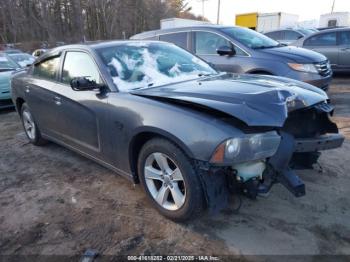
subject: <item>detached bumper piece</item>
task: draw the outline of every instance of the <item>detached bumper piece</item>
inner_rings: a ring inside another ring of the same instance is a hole
[[[317,138],[303,139],[296,139],[295,142],[295,152],[299,153],[300,152],[313,152],[331,149],[337,148],[341,146],[344,141],[344,136],[340,134],[332,134],[328,135],[324,135]]]
[[[275,155],[269,159],[269,163],[274,171],[270,176],[274,176],[268,180],[272,181],[270,186],[271,188],[272,184],[278,182],[285,186],[295,197],[300,197],[305,195],[305,186],[301,179],[295,174],[294,170],[290,169],[289,164],[295,151],[296,145],[295,140],[293,136],[285,132],[281,132],[282,139],[279,147]]]
[[[315,138],[296,139],[291,135],[281,131],[282,141],[275,155],[270,158],[268,162],[272,169],[264,175],[264,180],[269,181],[265,186],[264,183],[260,186],[261,189],[259,193],[264,194],[271,188],[274,183],[280,183],[286,187],[294,196],[299,197],[305,195],[305,186],[301,179],[296,175],[294,170],[290,168],[291,160],[297,155],[303,156],[306,160],[308,156],[312,160],[317,159],[319,155],[319,151],[337,148],[341,146],[344,141],[344,136],[340,134],[333,134],[325,135]]]
[[[277,178],[278,182],[279,182],[283,185],[296,197],[300,197],[305,195],[305,186],[301,179],[298,177],[292,169],[288,169],[280,173],[280,174]]]

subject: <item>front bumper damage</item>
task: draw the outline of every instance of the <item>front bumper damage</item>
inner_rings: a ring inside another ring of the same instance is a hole
[[[345,138],[340,134],[328,134],[320,136],[316,138],[294,138],[294,136],[284,131],[280,131],[281,138],[281,142],[275,155],[266,160],[266,167],[262,176],[258,179],[253,179],[243,182],[237,179],[237,171],[231,167],[219,167],[211,166],[207,163],[202,162],[197,164],[203,186],[206,189],[205,194],[209,209],[213,212],[216,212],[227,206],[230,193],[242,193],[246,195],[250,198],[255,198],[259,195],[266,195],[275,183],[280,183],[296,197],[300,197],[305,195],[305,186],[302,180],[297,176],[293,167],[293,160],[295,155],[313,153],[319,154],[319,151],[336,148],[341,146]]]

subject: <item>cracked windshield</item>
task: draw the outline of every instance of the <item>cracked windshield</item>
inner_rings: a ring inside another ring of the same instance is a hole
[[[107,67],[113,79],[113,81],[120,91],[126,91],[136,89],[158,86],[170,83],[194,79],[207,75],[216,74],[218,73],[206,63],[182,49],[174,45],[162,43],[129,43],[127,44],[122,44],[100,49],[98,51],[102,59]]]

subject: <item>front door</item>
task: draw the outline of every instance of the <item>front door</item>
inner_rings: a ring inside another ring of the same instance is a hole
[[[322,54],[326,56],[330,62],[330,63],[333,68],[337,68],[338,64],[338,56],[337,39],[336,32],[331,32],[327,33],[323,33],[312,36],[305,40],[303,47],[307,48]]]
[[[87,77],[99,84],[103,83],[97,66],[90,54],[82,51],[68,51],[64,54],[64,58],[61,75],[56,86],[55,95],[54,99],[57,112],[56,127],[56,132],[55,137],[67,144],[92,156],[103,159],[103,136],[101,136],[100,131],[108,121],[106,111],[107,105],[107,95],[102,95],[99,90],[79,91],[74,91],[70,85],[70,81],[75,77]]]
[[[237,73],[243,73],[244,71],[241,65],[241,57],[246,55],[241,49],[235,46],[228,40],[222,36],[215,33],[204,31],[193,31],[193,45],[194,53],[201,58],[206,61],[214,65],[217,70],[221,71]],[[221,56],[217,54],[217,49],[223,46],[226,46],[234,48],[237,54],[233,56]]]

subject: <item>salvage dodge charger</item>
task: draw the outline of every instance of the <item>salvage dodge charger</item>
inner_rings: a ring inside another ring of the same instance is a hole
[[[44,54],[25,72],[17,73],[12,80],[12,98],[20,115],[26,135],[33,145],[43,145],[49,140],[69,148],[113,170],[129,179],[134,183],[141,183],[150,200],[161,214],[176,221],[182,221],[197,216],[205,209],[216,212],[226,206],[230,193],[244,194],[251,198],[266,194],[275,183],[281,183],[296,196],[305,195],[305,186],[293,170],[300,168],[311,168],[320,155],[319,151],[340,147],[344,139],[329,117],[334,111],[325,92],[308,84],[281,77],[250,75],[241,75],[217,72],[201,59],[172,44],[153,41],[148,42],[134,41],[115,41],[58,47]]]

